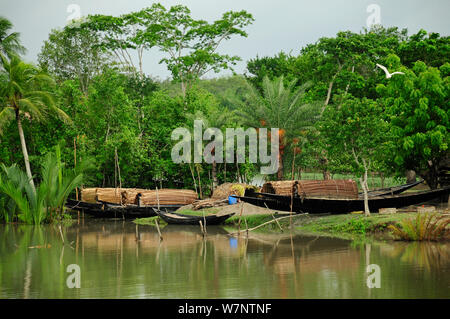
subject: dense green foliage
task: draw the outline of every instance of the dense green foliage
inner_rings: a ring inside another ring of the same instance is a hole
[[[387,122],[378,122],[389,128],[384,136],[391,147],[390,157],[383,159],[377,157],[379,164],[371,168],[380,173],[402,176],[406,170],[414,170],[425,180],[431,188],[436,188],[440,182],[438,174],[440,167],[446,167],[445,161],[448,160],[449,125],[448,76],[448,63],[450,55],[450,37],[420,30],[417,34],[409,36],[406,30],[376,26],[360,33],[340,32],[334,38],[322,38],[302,49],[298,56],[281,53],[273,57],[255,58],[248,63],[248,79],[260,89],[264,76],[274,78],[282,75],[291,80],[296,80],[299,86],[310,80],[312,84],[305,94],[309,100],[324,100],[324,111],[329,110],[336,116],[344,116],[347,108],[341,107],[349,98],[364,99],[368,104],[378,104],[379,118]],[[351,153],[343,148],[344,144],[339,142],[340,135],[345,134],[345,129],[335,128],[339,133],[336,140],[324,140],[321,134],[314,134],[315,143],[310,143],[303,150],[303,154],[297,158],[297,165],[301,167],[314,167],[335,172],[357,172],[352,164]],[[385,65],[391,71],[404,71],[406,75],[396,75],[388,79],[376,64]],[[341,145],[340,152],[334,152],[333,156],[326,156],[330,146]],[[351,129],[351,123],[347,123],[345,127]],[[372,127],[376,131],[382,128]]]
[[[63,219],[64,205],[71,192],[77,187],[81,186],[84,178],[84,174],[89,168],[91,164],[88,160],[78,165],[76,169],[66,168],[60,157],[60,149],[58,145],[55,153],[48,153],[45,157],[41,169],[41,182],[36,188],[32,187],[26,174],[15,165],[7,167],[2,163],[0,178],[0,217],[7,222],[13,221],[17,219],[24,223],[33,224],[39,224],[47,220]]]
[[[365,193],[369,190],[367,185],[368,171],[374,167],[380,167],[383,160],[388,153],[385,144],[389,139],[388,126],[382,115],[382,110],[378,103],[369,99],[349,98],[348,96],[342,104],[328,106],[321,120],[320,127],[321,137],[330,157],[335,158],[343,158],[342,151],[346,153],[350,166],[359,178],[361,186]],[[368,214],[367,196],[365,203],[366,214]]]
[[[229,127],[276,127],[280,129],[281,166],[277,174],[267,178],[291,178],[293,171],[298,178],[302,170],[324,172],[324,178],[334,174],[349,173],[362,177],[370,171],[389,176],[403,176],[406,169],[414,169],[433,188],[440,186],[438,175],[440,164],[448,158],[450,37],[422,31],[409,37],[406,30],[377,26],[361,32],[338,32],[336,36],[323,38],[301,49],[298,54],[281,52],[273,57],[257,57],[247,62],[247,74],[207,80],[201,78],[206,72],[230,69],[240,57],[219,53],[220,44],[234,36],[247,37],[246,27],[254,21],[250,13],[229,11],[213,23],[194,19],[186,6],[166,8],[158,3],[148,8],[118,16],[95,15],[68,25],[61,30],[52,30],[39,55],[39,67],[25,63],[19,57],[24,51],[17,33],[10,33],[11,22],[0,18],[0,51],[2,58],[0,69],[0,162],[9,167],[15,164],[26,169],[28,181],[42,183],[45,175],[31,176],[34,169],[41,167],[47,154],[62,140],[61,160],[68,167],[75,167],[85,160],[93,160],[96,166],[83,180],[84,186],[115,187],[179,187],[195,189],[206,197],[215,185],[236,180],[250,182],[259,170],[259,163],[217,163],[175,164],[171,158],[171,131],[182,126],[192,131],[194,119],[202,119],[207,127],[216,127],[223,131]],[[161,82],[143,73],[143,52],[155,48],[166,55],[162,61],[172,74],[172,79]],[[385,65],[390,72],[401,71],[405,73],[388,79],[376,64]]]
[[[391,128],[393,136],[391,143],[396,155],[389,163],[394,167],[412,169],[419,173],[432,188],[437,188],[439,180],[439,167],[442,160],[447,156],[450,137],[448,132],[450,111],[448,98],[450,90],[450,84],[448,76],[450,75],[450,63],[446,63],[439,68],[429,67],[422,60],[414,63],[412,69],[405,69],[405,76],[397,77],[386,85],[380,83],[377,89],[381,96],[380,102],[385,106],[386,112],[390,118]],[[395,55],[389,59],[395,63],[399,63],[399,59]]]

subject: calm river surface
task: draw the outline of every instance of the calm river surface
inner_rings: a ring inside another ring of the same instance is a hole
[[[285,234],[281,235],[255,233],[237,238],[229,237],[225,228],[209,226],[207,239],[202,238],[199,227],[167,226],[162,230],[163,241],[161,243],[156,229],[150,226],[137,226],[130,221],[116,221],[86,220],[61,228],[66,241],[63,246],[58,226],[53,225],[37,226],[0,225],[0,298],[450,298],[450,243],[392,243],[360,244],[345,240]],[[380,288],[368,289],[366,268],[369,263],[379,265],[381,271]],[[68,276],[67,267],[76,263],[80,268],[81,288],[68,288],[66,282]]]

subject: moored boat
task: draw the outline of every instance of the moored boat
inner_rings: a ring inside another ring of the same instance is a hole
[[[127,205],[121,205],[102,201],[95,203],[90,203],[72,199],[68,199],[65,206],[69,209],[83,212],[91,216],[98,218],[136,218],[157,216],[152,208],[158,208],[158,205],[147,205],[141,206],[129,204]],[[165,205],[160,205],[159,208],[170,211],[173,211],[184,205],[170,204]]]
[[[166,222],[169,224],[186,225],[199,225],[200,220],[205,226],[212,225],[218,225],[222,223],[227,219],[234,215],[235,213],[226,214],[222,215],[217,215],[195,216],[187,215],[170,212],[164,212],[160,210],[153,208],[154,212]]]
[[[412,183],[386,188],[382,188],[373,190],[368,192],[368,196],[370,197],[383,196],[390,195],[394,195],[402,193],[409,189],[410,189],[424,182],[424,180],[420,180]],[[361,192],[357,195],[361,198],[363,198],[363,192]]]
[[[305,213],[316,214],[320,213],[343,214],[355,211],[364,211],[364,200],[360,198],[356,199],[339,199],[312,197],[289,196],[265,193],[250,193],[245,196],[233,196],[245,202],[255,205],[263,207],[267,206],[271,209],[285,211],[291,211],[291,205],[293,212],[300,213]],[[399,208],[407,206],[420,204],[425,202],[443,197],[448,196],[450,192],[450,187],[446,188],[406,194],[388,195],[370,197],[368,201],[370,210],[374,212],[382,208],[387,208],[392,207]]]

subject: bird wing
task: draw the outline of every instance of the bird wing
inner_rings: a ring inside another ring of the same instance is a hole
[[[398,72],[394,72],[390,75],[399,74],[403,75],[406,73],[400,72],[396,71]]]
[[[377,66],[383,70],[386,74],[387,75],[389,75],[390,74],[386,67],[382,65],[378,64],[375,65]]]

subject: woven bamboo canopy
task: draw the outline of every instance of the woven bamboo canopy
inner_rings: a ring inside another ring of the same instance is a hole
[[[128,204],[133,204],[137,205],[140,196],[140,205],[157,205],[159,200],[159,205],[185,205],[190,204],[198,198],[197,193],[191,190],[181,189],[167,189],[153,190],[133,188],[84,188],[81,192],[82,201],[90,203],[94,203],[101,201],[111,203],[127,205]]]
[[[358,199],[358,190],[357,183],[351,179],[349,180],[300,180],[278,181],[271,181],[264,184],[261,192],[286,196],[297,195],[305,198],[310,197],[332,198],[339,199]]]

